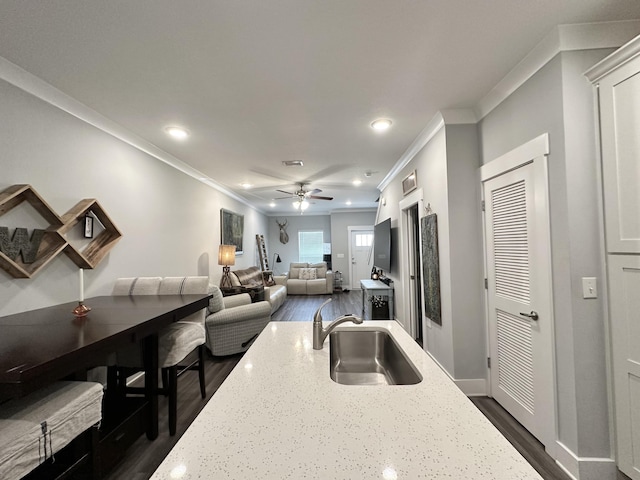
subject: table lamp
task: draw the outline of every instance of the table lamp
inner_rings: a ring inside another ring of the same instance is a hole
[[[219,245],[218,262],[219,265],[223,266],[223,273],[220,284],[220,288],[228,288],[232,287],[232,284],[230,276],[230,270],[229,266],[235,264],[235,257],[236,245]]]

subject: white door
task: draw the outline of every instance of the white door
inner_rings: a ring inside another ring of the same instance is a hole
[[[526,145],[497,160],[500,169],[493,168],[486,179],[483,174],[483,190],[485,205],[485,235],[490,363],[490,395],[549,449],[554,448],[555,432],[552,305],[551,272],[546,164],[546,157],[531,158],[531,145]],[[540,146],[548,145],[545,140]]]
[[[640,315],[640,256],[626,255],[608,255],[608,264],[612,346],[614,367],[613,374],[618,465],[619,469],[633,480],[640,479]]]
[[[350,262],[351,260],[350,277],[351,289],[360,289],[360,280],[365,279],[370,279],[373,266],[373,258],[372,249],[374,232],[372,227],[361,227],[357,229],[352,227],[350,230]]]

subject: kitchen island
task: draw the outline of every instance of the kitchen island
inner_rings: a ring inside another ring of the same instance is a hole
[[[506,480],[542,479],[514,448],[476,408],[427,354],[411,338],[398,323],[391,321],[375,321],[345,328],[381,327],[388,330],[422,375],[423,380],[415,385],[393,386],[354,386],[335,383],[329,376],[329,339],[325,341],[324,350],[312,350],[312,322],[271,322],[265,329],[159,467],[151,479],[377,479],[388,480],[441,479]]]

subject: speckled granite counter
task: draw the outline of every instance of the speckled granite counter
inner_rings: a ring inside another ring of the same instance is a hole
[[[397,323],[376,321],[362,324],[387,328],[420,371],[424,381],[412,386],[351,386],[334,383],[329,377],[329,351],[328,338],[322,351],[312,350],[312,322],[272,322],[266,328],[156,471],[151,479],[373,479],[392,480],[437,479],[508,480],[541,478],[534,470]]]

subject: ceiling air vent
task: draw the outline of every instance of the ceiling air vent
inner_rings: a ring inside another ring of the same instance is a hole
[[[282,163],[284,166],[291,167],[302,167],[303,165],[303,161],[301,160],[289,160],[287,161],[282,161]]]

